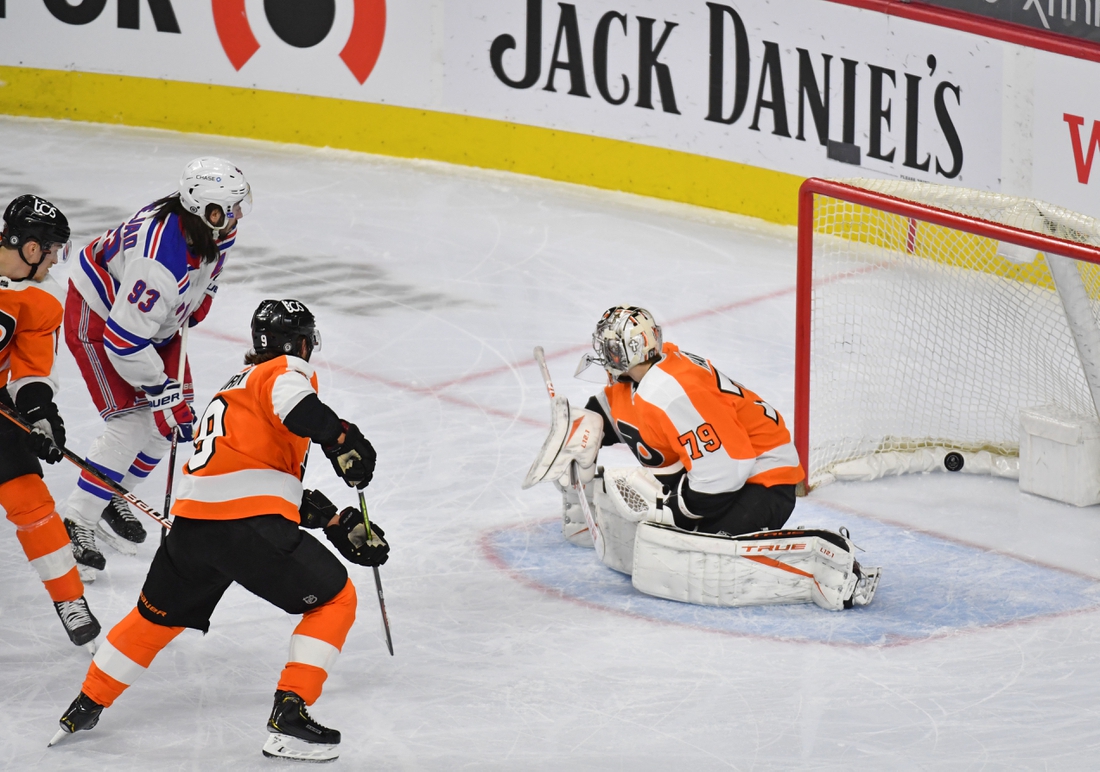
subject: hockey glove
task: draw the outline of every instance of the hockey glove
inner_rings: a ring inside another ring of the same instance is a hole
[[[299,511],[301,527],[309,529],[324,528],[329,522],[337,513],[337,507],[319,490],[305,490]]]
[[[339,521],[335,524],[325,527],[324,532],[327,538],[348,561],[360,565],[374,567],[382,565],[387,561],[390,547],[384,538],[384,532],[377,524],[371,523],[371,539],[366,538],[366,525],[362,512],[354,507],[346,507],[340,514]]]
[[[187,323],[189,327],[193,327],[202,322],[208,314],[212,304],[213,296],[208,294],[203,299],[199,305],[190,315]]]
[[[325,456],[329,458],[337,475],[350,487],[361,489],[366,487],[372,479],[376,461],[376,453],[369,441],[364,438],[357,426],[346,421],[341,420],[345,441],[321,446]]]
[[[27,440],[29,448],[39,458],[51,464],[61,461],[64,456],[61,449],[64,445],[66,437],[64,423],[53,400],[52,390],[47,384],[37,382],[28,384],[19,390],[16,399],[16,407],[32,428]]]
[[[196,417],[190,406],[184,399],[182,386],[179,381],[167,377],[163,384],[155,387],[143,386],[159,432],[170,441],[174,431],[179,430],[179,440],[189,443],[193,441],[193,427]]]

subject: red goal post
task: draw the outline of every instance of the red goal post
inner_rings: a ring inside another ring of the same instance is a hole
[[[974,472],[984,463],[1012,477],[1011,459],[1019,450],[1018,410],[1036,405],[1057,405],[1069,414],[1095,414],[1100,388],[1100,221],[1044,202],[946,186],[890,180],[838,181],[810,178],[801,186],[799,199],[794,438],[811,487],[840,479],[863,479],[904,471],[928,471],[912,461],[917,456],[942,460],[946,452],[965,454]],[[855,476],[845,477],[858,459],[873,459],[871,474],[862,461]],[[1076,306],[1067,305],[1066,283],[1076,295]]]

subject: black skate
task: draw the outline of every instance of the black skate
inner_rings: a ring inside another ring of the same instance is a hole
[[[272,713],[268,723],[269,737],[263,748],[263,754],[267,757],[316,762],[334,761],[338,756],[338,747],[341,737],[339,731],[322,726],[309,716],[304,702],[298,694],[290,691],[276,691]]]
[[[86,695],[82,691],[69,707],[60,719],[61,728],[49,743],[48,747],[53,745],[66,736],[81,730],[89,730],[95,727],[104,708]]]
[[[95,536],[92,530],[69,519],[65,519],[64,523],[73,547],[74,557],[77,563],[98,570],[103,570],[105,566],[105,559],[101,552],[96,548]]]
[[[145,541],[147,534],[142,524],[135,516],[126,500],[116,494],[104,509],[102,515],[102,521],[108,525],[115,534],[132,543],[139,544]]]
[[[91,612],[85,598],[82,596],[76,600],[70,601],[55,602],[54,606],[72,643],[78,646],[83,646],[93,641],[101,632],[100,624]]]

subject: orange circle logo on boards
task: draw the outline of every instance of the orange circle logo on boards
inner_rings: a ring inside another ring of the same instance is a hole
[[[265,15],[273,31],[284,43],[299,48],[309,48],[323,41],[331,30],[335,16],[336,0],[264,0]],[[365,83],[374,68],[380,54],[385,33],[386,15],[386,0],[354,0],[354,15],[351,33],[339,56],[360,84]],[[260,48],[249,21],[244,0],[212,0],[212,9],[218,37],[232,65],[239,71]]]

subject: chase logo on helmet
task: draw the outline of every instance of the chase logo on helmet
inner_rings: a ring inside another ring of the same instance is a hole
[[[252,198],[251,189],[242,171],[229,161],[214,156],[195,159],[187,164],[181,176],[178,188],[181,203],[187,211],[200,216],[211,229],[218,230],[227,226],[228,221],[247,215],[251,209]],[[220,208],[223,216],[216,223],[210,220],[208,208],[211,204]]]

